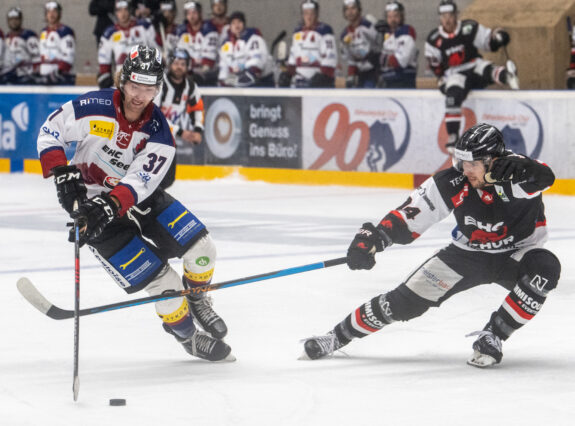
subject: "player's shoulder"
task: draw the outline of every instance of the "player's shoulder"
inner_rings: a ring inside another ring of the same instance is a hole
[[[186,23],[185,22],[177,26],[175,32],[178,37],[187,32],[188,32]]]
[[[256,36],[261,37],[261,32],[256,28],[246,28],[242,34],[241,39],[245,41],[247,41],[252,37]]]
[[[142,126],[142,131],[151,135],[149,141],[170,146],[174,146],[174,141],[169,124],[161,110],[157,105],[153,104],[152,112],[149,120]]]
[[[79,119],[88,116],[96,116],[115,117],[115,111],[113,103],[113,97],[116,89],[111,88],[109,89],[105,89],[88,92],[79,96],[71,102],[72,104],[76,118]]]
[[[108,26],[103,32],[101,37],[106,39],[110,39],[113,34],[117,31],[117,29],[116,25],[110,25],[112,26]]]
[[[217,27],[210,21],[203,21],[200,32],[205,35],[214,32],[218,33]]]
[[[416,37],[416,32],[414,28],[411,25],[403,24],[396,31],[395,35],[398,36],[410,36],[415,39]]]
[[[459,192],[464,186],[467,181],[467,179],[463,173],[457,170],[453,167],[447,168],[449,169],[442,170],[433,175],[433,179],[440,192],[446,195],[455,194]]]
[[[58,29],[57,31],[61,38],[68,36],[70,36],[74,37],[75,35],[74,30],[70,27],[65,25],[61,25]]]
[[[27,40],[31,39],[32,38],[38,38],[37,33],[30,29],[24,29],[21,33],[20,35],[22,39]]]
[[[150,28],[152,25],[153,24],[149,21],[145,19],[137,19],[135,23],[136,26],[140,26],[146,29],[146,30]]]
[[[331,26],[328,24],[321,22],[319,22],[315,29],[315,31],[321,35],[324,35],[333,34],[333,30]]]
[[[441,37],[440,28],[438,27],[430,31],[430,32],[427,37],[426,41],[431,44],[435,44],[440,37]]]
[[[479,24],[477,21],[470,19],[466,19],[461,21],[460,27],[460,31],[463,36],[467,36],[476,33],[479,26]]]

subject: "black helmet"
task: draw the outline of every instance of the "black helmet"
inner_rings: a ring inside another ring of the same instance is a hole
[[[142,45],[133,46],[129,54],[125,60],[122,67],[120,85],[122,86],[126,81],[130,81],[141,84],[148,85],[159,86],[163,81],[163,74],[164,68],[160,51],[155,48]]]
[[[457,13],[457,7],[456,3],[452,0],[441,0],[439,5],[438,8],[438,12],[439,14],[446,13]]]
[[[238,19],[243,22],[244,26],[246,24],[246,20],[245,15],[243,12],[239,11],[236,11],[231,14],[230,14],[228,18],[228,22],[231,23],[234,19]]]
[[[487,163],[493,158],[502,156],[505,152],[505,146],[502,133],[494,126],[484,123],[479,123],[467,130],[456,143],[453,155],[453,165],[457,170],[462,170],[462,161],[468,161],[483,160]]]

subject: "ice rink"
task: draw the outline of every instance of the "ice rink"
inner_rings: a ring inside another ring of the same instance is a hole
[[[318,361],[297,360],[302,351],[300,339],[329,330],[360,304],[398,285],[408,273],[449,240],[454,221],[450,218],[436,225],[411,246],[395,246],[378,255],[373,271],[351,271],[344,265],[212,292],[216,310],[224,317],[230,330],[227,339],[238,361],[214,364],[190,357],[176,341],[163,331],[152,304],[82,318],[80,340],[80,395],[77,404],[72,399],[73,320],[52,320],[34,309],[16,290],[16,279],[27,275],[51,302],[70,310],[74,301],[73,245],[67,242],[66,215],[59,207],[53,182],[36,175],[0,175],[1,297],[0,380],[0,424],[8,426],[171,425],[422,425],[574,425],[575,408],[575,264],[573,257],[575,198],[545,195],[550,238],[547,247],[557,254],[563,265],[562,279],[536,318],[505,342],[503,363],[490,370],[481,370],[466,365],[473,340],[464,334],[481,329],[507,293],[496,285],[482,286],[449,299],[445,304],[408,323],[395,324],[368,338],[355,341],[331,358]],[[363,221],[376,221],[403,202],[410,191],[353,187],[276,185],[231,179],[208,182],[178,181],[169,191],[202,219],[212,233],[219,251],[214,283],[343,256],[354,234]],[[146,295],[127,296],[106,274],[86,247],[81,251],[81,304],[84,308]],[[127,398],[126,407],[109,407],[109,398]],[[175,261],[176,270],[181,271],[181,262]]]

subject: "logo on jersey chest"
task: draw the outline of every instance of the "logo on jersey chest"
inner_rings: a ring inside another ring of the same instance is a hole
[[[484,223],[470,216],[465,216],[464,220],[464,224],[473,226],[477,228],[471,232],[469,239],[469,244],[473,247],[486,250],[503,248],[512,244],[514,240],[514,236],[508,236],[508,227],[504,225],[504,222],[499,222],[494,224],[490,223]]]
[[[122,131],[121,129],[118,133],[116,140],[116,144],[119,148],[123,149],[127,148],[130,142],[132,134]]]
[[[97,120],[93,120],[89,122],[90,131],[89,129],[89,134],[96,136],[101,137],[108,139],[111,139],[114,133],[114,123],[105,121]]]

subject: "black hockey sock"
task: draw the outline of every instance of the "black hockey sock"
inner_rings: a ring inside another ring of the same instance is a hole
[[[535,249],[528,252],[521,261],[518,283],[508,295],[499,309],[493,313],[488,325],[497,336],[505,340],[515,331],[530,321],[539,311],[546,299],[548,293],[556,287],[559,279],[561,267],[557,258],[550,252],[544,249]]]
[[[386,298],[386,294],[382,294],[363,304],[350,314],[334,328],[334,330],[340,342],[344,344],[348,343],[354,338],[361,338],[378,331],[385,326],[393,322],[392,313],[389,306],[389,303]]]

